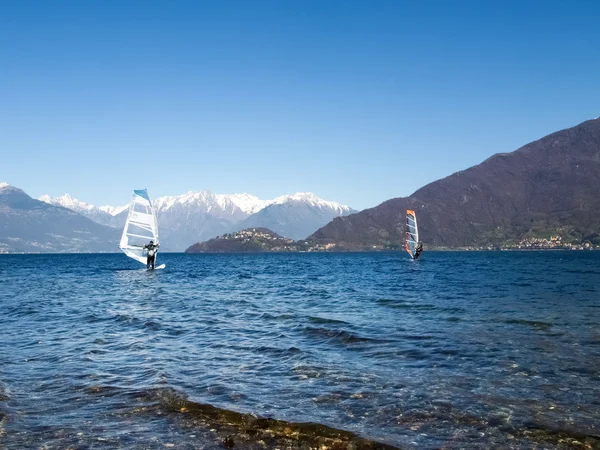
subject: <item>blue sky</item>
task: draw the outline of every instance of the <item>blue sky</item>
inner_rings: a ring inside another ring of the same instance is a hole
[[[306,190],[362,210],[394,197],[407,196],[425,184],[481,162],[494,153],[510,151],[554,131],[600,116],[600,2],[594,1],[292,1],[57,1],[0,2],[0,179],[22,188],[32,196],[69,194],[97,205],[128,203],[132,189],[147,187],[153,197],[204,189],[219,193],[247,192],[265,198]]]

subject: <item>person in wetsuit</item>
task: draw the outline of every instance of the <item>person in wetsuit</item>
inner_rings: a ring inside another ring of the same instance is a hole
[[[150,268],[154,269],[155,263],[155,258],[157,250],[159,246],[159,243],[155,244],[151,239],[149,243],[149,244],[144,245],[143,248],[147,250],[147,269],[151,269]]]
[[[416,248],[416,251],[414,257],[415,260],[418,259],[418,258],[423,250],[422,244],[423,243],[419,242]]]

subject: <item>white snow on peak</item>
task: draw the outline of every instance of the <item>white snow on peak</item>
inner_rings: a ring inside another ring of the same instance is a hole
[[[60,197],[53,198],[48,195],[44,195],[39,198],[39,200],[55,206],[60,206],[76,211],[90,211],[95,208],[93,205],[80,201],[72,197],[67,193]]]
[[[337,202],[324,200],[312,193],[308,192],[298,192],[293,194],[278,197],[271,202],[271,204],[282,204],[292,202],[299,202],[308,204],[308,205],[320,208],[328,208],[337,211],[340,213],[351,211],[350,207],[341,204]]]
[[[64,207],[80,213],[96,213],[100,211],[107,213],[113,216],[128,208],[128,205],[117,207],[107,206],[97,207],[93,205],[74,198],[67,193],[60,197],[55,198],[48,195],[44,195],[39,198],[39,200],[52,205]]]
[[[195,206],[210,212],[216,210],[220,210],[231,213],[238,209],[247,214],[252,214],[258,211],[268,204],[268,201],[262,200],[257,197],[245,193],[241,194],[214,194],[206,189],[198,192],[190,191],[184,195],[159,197],[154,201],[154,205],[157,211],[165,211],[171,209],[176,205],[187,206]]]
[[[203,209],[207,212],[214,212],[219,211],[232,214],[238,209],[246,214],[251,215],[259,211],[272,204],[282,204],[292,202],[298,202],[307,204],[321,209],[325,208],[335,210],[341,214],[352,210],[348,206],[342,205],[336,202],[324,200],[312,193],[304,192],[299,192],[294,194],[281,196],[271,200],[263,200],[255,196],[246,193],[236,194],[214,194],[206,189],[198,192],[190,191],[184,195],[159,197],[154,201],[154,205],[159,212],[168,210],[172,208],[176,205],[187,207],[191,206]]]
[[[352,212],[351,208],[336,202],[323,200],[313,193],[307,192],[300,192],[281,196],[271,200],[264,200],[247,193],[229,194],[214,194],[206,189],[199,191],[190,191],[183,195],[158,197],[153,202],[157,212],[161,215],[168,214],[177,216],[181,220],[188,220],[191,214],[202,213],[228,220],[238,221],[254,214],[271,205],[296,204],[301,204],[316,208],[327,214],[331,212],[337,215],[342,215]],[[45,195],[38,199],[53,205],[67,208],[104,223],[108,219],[102,219],[102,214],[108,214],[114,217],[128,209],[129,205],[119,206],[97,206],[81,201],[66,194],[60,197],[55,198]],[[0,187],[8,186],[5,182]]]
[[[129,208],[129,205],[126,205],[117,207],[113,206],[102,206],[98,207],[99,210],[107,213],[111,215],[111,216],[115,216]]]
[[[269,204],[269,200],[262,200],[255,196],[245,193],[241,194],[220,194],[216,196],[218,202],[222,205],[226,205],[230,202],[244,212],[248,214],[254,214]]]
[[[153,203],[155,207],[158,211],[167,210],[176,205],[205,205],[209,207],[216,202],[215,196],[209,191],[204,190],[197,192],[189,191],[188,193],[177,196],[166,196],[155,199]]]
[[[4,182],[0,182],[0,189],[7,188],[5,187],[10,187],[10,185],[8,183]]]

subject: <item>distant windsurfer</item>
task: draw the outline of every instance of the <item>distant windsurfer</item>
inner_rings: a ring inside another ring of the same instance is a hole
[[[149,244],[144,245],[143,248],[147,250],[147,269],[154,269],[155,267],[155,259],[157,250],[159,246],[159,244],[154,244],[153,240],[150,240]]]
[[[422,244],[423,243],[419,242],[416,248],[415,254],[414,257],[415,260],[419,258],[420,255],[423,250]]]

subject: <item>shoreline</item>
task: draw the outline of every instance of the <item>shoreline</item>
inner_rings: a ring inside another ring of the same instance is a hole
[[[394,254],[404,254],[406,250],[372,250],[374,249],[364,250],[357,249],[355,250],[348,250],[300,251],[232,251],[210,252],[168,252],[164,251],[160,252],[163,255],[180,255],[184,254],[191,255],[207,254],[211,255],[230,254],[307,254],[348,254],[352,253],[369,254],[387,253]],[[426,248],[423,252],[526,252],[557,252],[561,251],[568,252],[591,252],[600,251],[600,248],[577,249],[569,248],[527,248],[515,249],[509,248],[487,249],[449,248]],[[17,255],[114,255],[121,254],[121,252],[0,252],[0,256]]]

